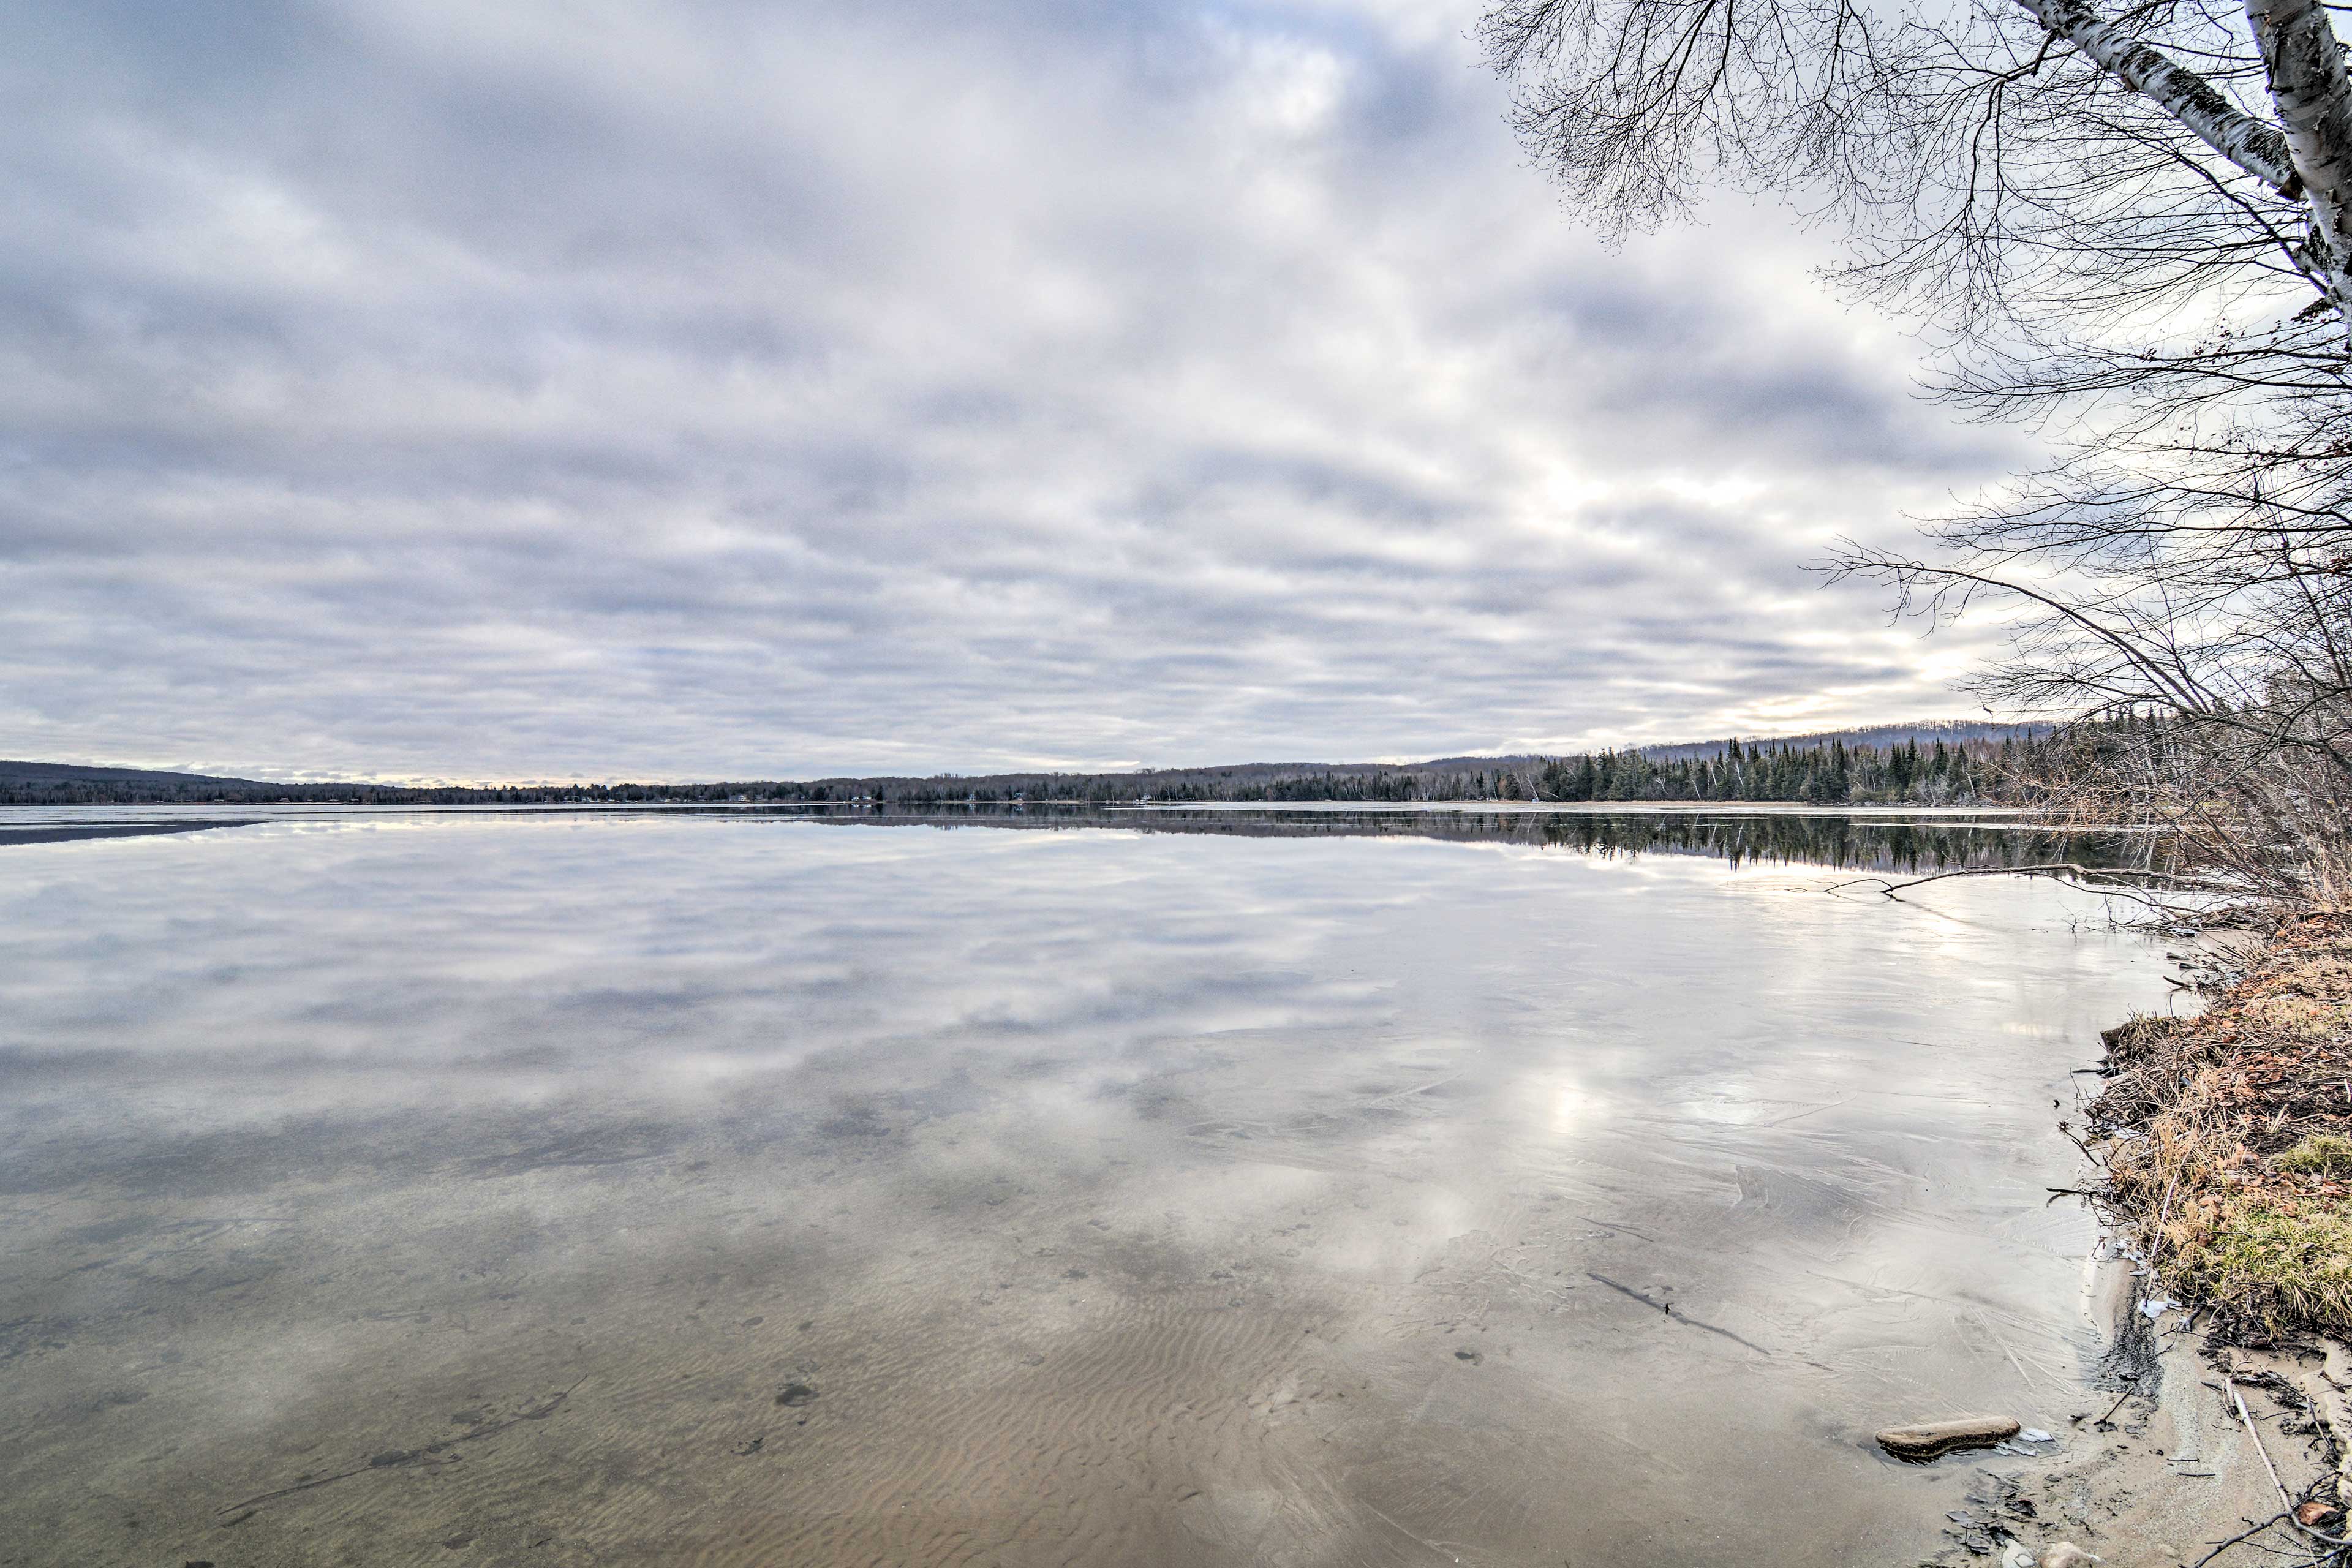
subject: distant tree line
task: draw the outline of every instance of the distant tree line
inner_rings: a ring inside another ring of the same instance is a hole
[[[1461,758],[1418,764],[1271,764],[1106,773],[1050,773],[706,783],[405,787],[352,784],[274,784],[171,775],[57,778],[11,777],[0,770],[0,804],[57,805],[141,803],[433,805],[871,804],[919,807],[961,804],[1176,802],[1399,804],[1423,802],[1768,802],[1938,805],[2016,804],[2032,801],[2045,739],[2010,736],[2000,740],[1906,741],[1886,745],[1728,742],[1717,755],[1655,758],[1637,749],[1550,757]]]
[[[1550,761],[1538,777],[1538,798],[1565,801],[1632,800],[1951,805],[2018,802],[2028,792],[2017,741],[1947,744],[1938,739],[1924,752],[1916,739],[1886,747],[1850,747],[1842,741],[1801,750],[1769,742],[1743,748],[1735,739],[1720,757],[1654,762],[1640,752],[1607,752]]]

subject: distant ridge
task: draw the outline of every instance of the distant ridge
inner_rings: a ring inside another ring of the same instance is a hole
[[[0,787],[65,784],[114,784],[161,787],[221,785],[257,789],[279,787],[261,781],[164,771],[0,759]]]
[[[1971,742],[1999,743],[2005,740],[2028,740],[2053,733],[2058,725],[2047,721],[2003,723],[1990,721],[1936,720],[1779,736],[1738,737],[1743,746],[1766,745],[1807,750],[1841,742],[1847,746],[1885,747],[1916,741],[1926,746],[1940,742],[1948,746]],[[1718,740],[1639,747],[1641,753],[1656,761],[1718,758],[1726,752],[1731,737]]]

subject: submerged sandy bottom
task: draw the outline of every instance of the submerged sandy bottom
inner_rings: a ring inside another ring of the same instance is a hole
[[[2162,997],[2160,952],[2080,925],[2081,898],[2007,879],[1943,884],[1934,911],[1822,897],[1830,874],[1481,845],[654,823],[436,821],[32,845],[0,864],[0,1563],[1892,1563],[1935,1555],[1979,1468],[2039,1470],[2024,1459],[1903,1468],[1868,1446],[1878,1424],[1988,1407],[2065,1434],[2107,1349],[2082,1294],[2089,1223],[2043,1191],[2078,1177],[2054,1121],[2101,1026]]]

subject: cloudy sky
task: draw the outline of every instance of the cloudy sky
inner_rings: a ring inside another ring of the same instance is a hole
[[[10,6],[0,161],[0,754],[315,777],[703,777],[1416,756],[1780,731],[1972,711],[1948,684],[1984,644],[1888,626],[1871,590],[1820,590],[1801,568],[1835,533],[1885,539],[2018,460],[2011,436],[1959,426],[1911,398],[1917,354],[1895,324],[1844,309],[1807,277],[1835,237],[1801,232],[1770,203],[1721,202],[1704,225],[1605,250],[1518,156],[1464,32],[1475,8],[1414,0],[1269,4],[606,4],[97,5]]]

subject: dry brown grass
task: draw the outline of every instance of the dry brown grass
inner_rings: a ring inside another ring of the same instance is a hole
[[[2209,1304],[2241,1331],[2268,1334],[2301,1328],[2352,1332],[2352,913],[2326,910],[2284,925],[2238,981],[2193,1020],[2139,1017],[2108,1032],[2110,1080],[2092,1110],[2107,1139],[2099,1151],[2108,1171],[2108,1208],[2153,1261],[2160,1278],[2187,1299]]]

